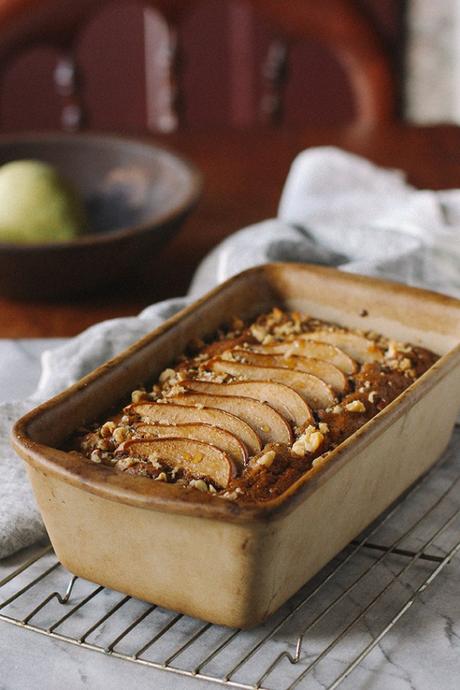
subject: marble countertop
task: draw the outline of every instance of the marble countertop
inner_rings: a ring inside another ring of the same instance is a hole
[[[460,674],[460,554],[457,554],[430,587],[419,596],[408,611],[341,687],[380,690],[458,690]],[[120,690],[148,687],[164,690],[192,690],[219,687],[214,684],[191,678],[186,678],[104,655],[23,629],[0,621],[0,690],[77,689],[82,688]],[[24,397],[34,390],[40,371],[39,358],[42,351],[58,342],[45,340],[11,341],[0,341],[0,402]],[[435,499],[460,472],[460,431],[457,430],[442,466],[435,472],[426,491]],[[359,643],[357,630],[343,647],[334,651],[323,670],[313,674],[309,680],[299,684],[299,688],[328,688],[331,672],[337,673],[346,666],[347,646]],[[273,652],[288,649],[292,654],[299,630],[309,619],[305,618],[281,629],[274,640]],[[399,595],[405,596],[434,569],[420,561],[406,578],[401,579]],[[379,616],[396,603],[396,592],[379,610],[367,616],[365,622],[367,634],[373,635],[379,628]],[[285,687],[302,670],[286,663],[284,674],[274,677],[267,686],[277,690]],[[444,554],[453,539],[458,539],[460,523],[457,519],[431,553]],[[304,651],[306,661],[321,639],[323,644],[331,630],[320,629],[315,636],[306,638]],[[386,562],[385,568],[377,570],[375,577],[382,578],[394,575],[402,565],[395,555]],[[420,508],[420,497],[410,499],[400,516],[402,521],[411,519]],[[460,506],[460,489],[450,494],[446,510]],[[416,549],[427,535],[417,534],[406,548]],[[361,604],[360,593],[356,592],[349,602],[355,611]],[[343,611],[333,623],[338,626],[347,622],[347,611]],[[434,523],[429,527],[434,531],[436,521],[446,516],[433,514]],[[334,586],[345,587],[345,573],[342,580]],[[3,565],[0,561],[0,580]]]

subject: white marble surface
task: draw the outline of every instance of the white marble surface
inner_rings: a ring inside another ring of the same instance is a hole
[[[416,601],[407,613],[344,683],[342,688],[382,690],[457,690],[460,684],[460,555],[457,555],[428,589]],[[0,690],[81,688],[123,690],[146,687],[162,689],[189,690],[219,687],[200,680],[185,678],[103,655],[22,629],[0,621]],[[414,587],[419,585],[433,568],[420,561],[411,568],[401,581],[346,637],[317,668],[311,679],[300,684],[299,688],[325,688],[351,659],[350,650],[358,650],[376,634]],[[345,606],[326,618],[306,639],[300,664],[295,667],[284,661],[266,684],[270,689],[282,690],[332,638],[388,579],[406,564],[404,559],[392,555],[381,562],[345,602]],[[39,373],[38,357],[50,341],[0,341],[0,400],[25,396],[33,390]],[[392,520],[375,536],[374,541],[390,543],[398,530],[412,523],[449,485],[453,478],[460,474],[460,433],[458,429],[444,463],[432,476],[427,485],[410,499]],[[336,596],[366,567],[376,559],[375,554],[364,554],[342,570],[341,575],[304,609],[294,616],[276,635],[267,651],[271,662],[280,651],[287,649],[293,654],[296,638],[302,627]],[[433,514],[404,544],[405,548],[417,549],[460,503],[460,482]],[[107,605],[119,599],[120,595],[105,592],[94,599],[79,621],[83,625],[98,617]],[[458,518],[428,551],[433,554],[443,554],[458,538],[460,523]],[[121,609],[115,621],[100,628],[92,638],[100,643],[113,632],[111,625],[126,625],[129,610]],[[248,667],[235,676],[235,680],[255,680],[267,660],[256,656]],[[173,630],[172,644],[178,646],[185,628],[197,624],[185,618]],[[234,651],[239,651],[262,635],[259,629],[240,637]],[[65,585],[67,574],[60,572],[40,590],[42,599],[50,590],[50,585]],[[36,622],[51,620],[56,610],[51,603],[40,615]],[[204,635],[194,653],[203,655],[209,643]],[[0,575],[13,567],[16,558],[0,563]],[[157,620],[149,617],[142,632],[151,634]],[[161,658],[162,650],[152,647],[150,658]],[[167,612],[158,611],[154,614],[162,621],[168,616]],[[0,595],[0,602],[11,591],[8,584]],[[133,602],[132,606],[144,606],[139,602]],[[215,634],[226,632],[216,629]]]

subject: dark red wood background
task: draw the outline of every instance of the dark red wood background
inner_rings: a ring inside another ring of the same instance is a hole
[[[196,128],[216,124],[250,126],[260,121],[259,107],[263,86],[261,66],[274,35],[273,30],[241,0],[225,1],[203,0],[188,16],[180,29],[181,80],[183,92],[183,121]],[[89,128],[139,133],[146,128],[147,108],[145,84],[143,4],[127,0],[111,2],[90,21],[78,37],[76,52],[82,78],[82,92]],[[333,124],[353,119],[352,94],[339,64],[331,52],[319,43],[310,41],[293,46],[286,89],[285,121],[289,124]],[[17,56],[2,70],[0,112],[0,127],[2,131],[57,128],[60,124],[60,100],[54,90],[52,74],[58,55],[48,46],[37,46]],[[400,73],[402,47],[404,43],[404,3],[400,0],[356,0],[367,13],[385,42],[396,72]]]

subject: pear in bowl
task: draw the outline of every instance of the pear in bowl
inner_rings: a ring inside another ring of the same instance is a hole
[[[45,244],[72,240],[84,231],[86,224],[84,207],[78,193],[68,181],[62,177],[52,165],[36,160],[16,160],[0,166],[0,242],[26,244]]]

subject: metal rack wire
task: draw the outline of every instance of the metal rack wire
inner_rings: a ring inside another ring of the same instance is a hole
[[[317,687],[337,688],[361,664],[460,550],[460,460],[453,449],[441,465],[432,470],[383,516],[345,550],[264,625],[252,631],[234,630],[209,624],[141,602],[70,575],[57,560],[50,545],[37,550],[22,562],[5,566],[8,571],[0,582],[0,620],[55,638],[121,659],[235,688],[272,690]],[[460,429],[457,424],[453,448],[458,447]]]

